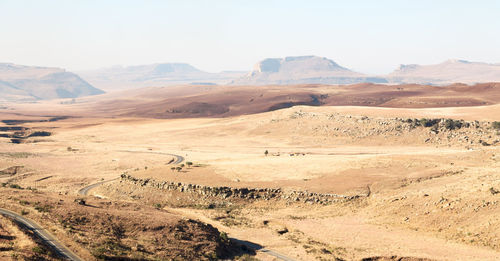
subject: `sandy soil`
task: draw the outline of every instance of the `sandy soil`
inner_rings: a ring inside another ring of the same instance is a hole
[[[41,193],[55,193],[54,197],[76,197],[78,189],[94,182],[115,178],[125,172],[137,177],[204,185],[259,188],[264,187],[315,192],[371,196],[327,206],[314,204],[258,201],[247,202],[216,199],[214,208],[202,207],[211,204],[177,192],[151,191],[118,182],[110,183],[92,191],[108,200],[118,202],[127,201],[151,206],[158,204],[176,215],[200,219],[236,237],[263,245],[300,260],[319,258],[330,260],[334,257],[350,260],[380,256],[420,257],[441,260],[497,260],[500,256],[499,182],[500,152],[498,146],[500,135],[491,122],[500,120],[499,105],[435,108],[393,108],[342,106],[327,106],[317,107],[301,106],[256,114],[217,118],[161,119],[136,118],[116,105],[110,113],[115,118],[89,117],[82,112],[86,104],[77,104],[62,112],[78,117],[55,121],[42,121],[66,105],[33,104],[18,110],[15,105],[0,112],[2,119],[20,119],[36,121],[17,124],[31,129],[50,131],[52,136],[28,138],[25,143],[13,144],[6,138],[0,138],[0,171],[13,166],[23,166],[14,174],[0,174],[0,182],[34,188]],[[444,122],[432,127],[416,126],[413,120],[423,118],[452,118],[472,125],[451,130],[444,129]],[[194,165],[177,172],[169,162],[174,158],[157,152],[181,155]],[[184,199],[194,204],[180,204]],[[261,253],[256,257],[269,258]],[[28,110],[49,106],[42,110]],[[492,103],[496,96],[487,101]]]

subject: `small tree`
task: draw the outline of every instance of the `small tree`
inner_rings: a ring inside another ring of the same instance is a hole
[[[176,167],[176,169],[179,173],[182,169],[182,167]]]
[[[188,161],[187,163],[186,161],[186,165],[189,167],[190,167],[194,164],[193,163]]]
[[[171,167],[170,170],[171,168],[172,172],[177,168],[175,167]]]
[[[185,165],[186,164],[181,164],[180,166],[182,169]]]
[[[268,150],[265,150],[264,154],[266,155],[264,156],[268,156],[269,153]]]

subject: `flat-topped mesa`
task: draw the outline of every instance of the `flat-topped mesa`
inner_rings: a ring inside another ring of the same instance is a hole
[[[257,63],[254,67],[254,72],[298,72],[341,72],[352,73],[352,71],[339,65],[332,60],[323,57],[311,56],[298,56],[296,57],[274,58],[269,58],[261,61]]]
[[[225,199],[229,198],[253,200],[284,200],[290,202],[301,202],[313,204],[321,204],[325,205],[354,199],[367,195],[358,195],[350,196],[334,194],[328,194],[316,193],[305,191],[285,191],[280,188],[236,188],[224,186],[216,187],[178,182],[164,181],[158,181],[149,178],[143,179],[137,178],[125,173],[121,175],[121,182],[126,182],[143,187],[149,187],[162,190],[183,192],[190,193],[195,193],[207,197],[219,197]]]
[[[282,58],[268,58],[261,61],[254,65],[253,71],[247,75],[235,80],[230,84],[239,85],[256,85],[279,84],[298,84],[307,83],[342,84],[366,82],[376,82],[381,83],[386,82],[384,79],[375,77],[368,77],[363,74],[355,72],[347,68],[341,66],[332,60],[323,57],[313,56],[294,56]]]

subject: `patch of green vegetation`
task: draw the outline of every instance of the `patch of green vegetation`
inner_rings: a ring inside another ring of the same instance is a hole
[[[37,211],[42,213],[45,212],[50,212],[50,211],[52,208],[52,206],[48,205],[41,205],[38,201],[36,204],[35,202],[34,209],[37,210]]]
[[[107,239],[103,241],[105,242],[96,243],[95,248],[91,250],[92,255],[99,259],[108,260],[120,260],[119,257],[122,257],[127,255],[131,250],[131,248],[125,245],[119,243],[119,242],[112,239]]]
[[[24,209],[22,210],[21,211],[21,215],[24,215],[22,216],[29,214],[29,211],[28,211]]]
[[[496,121],[492,123],[492,127],[497,130],[500,130],[500,122]]]
[[[20,185],[16,184],[9,184],[9,187],[15,189],[23,189]]]
[[[227,233],[223,232],[220,232],[220,237],[223,242],[225,242],[229,241],[229,239]]]
[[[440,119],[431,119],[423,118],[418,121],[421,126],[428,127],[432,127],[436,125],[440,122]]]
[[[39,246],[34,246],[32,249],[33,252],[39,254],[43,255],[47,254],[47,250]]]
[[[28,201],[24,200],[20,200],[19,203],[24,206],[28,205],[31,203]]]
[[[463,121],[450,119],[447,119],[445,122],[445,128],[449,130],[453,130],[462,128],[463,124],[464,125]]]

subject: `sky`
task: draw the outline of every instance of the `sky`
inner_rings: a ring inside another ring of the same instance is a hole
[[[251,1],[229,0],[196,1],[110,0],[0,0],[0,62],[42,66],[61,67],[73,71],[89,70],[117,65],[133,65],[170,62],[188,63],[202,70],[213,72],[225,70],[251,70],[255,63],[266,58],[305,55],[314,55],[326,57],[345,67],[368,74],[382,74],[391,72],[401,64],[436,64],[452,58],[491,63],[500,63],[500,1],[492,0],[463,1],[433,0],[359,0],[331,1],[255,0]]]

